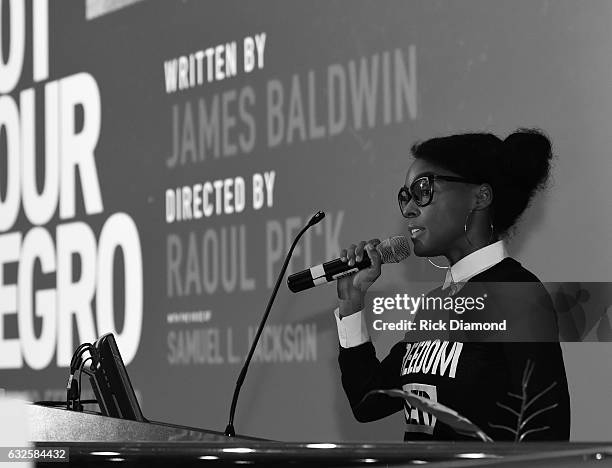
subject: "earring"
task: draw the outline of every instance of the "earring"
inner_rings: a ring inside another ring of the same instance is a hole
[[[473,245],[469,238],[468,233],[468,228],[467,228],[470,217],[474,210],[473,208],[467,215],[466,218],[464,225],[464,234],[466,238],[466,239],[470,246],[474,246]],[[493,239],[494,235],[494,228],[492,220],[492,218],[489,214],[490,237],[489,235],[488,245],[489,244],[490,244]]]
[[[451,267],[447,266],[442,266],[438,265],[432,261],[428,256],[427,259],[429,262],[430,263],[437,268],[442,269],[447,269]]]
[[[442,266],[438,265],[432,261],[428,256],[427,259],[431,264],[437,268],[441,269],[445,269],[450,275],[450,296],[452,296],[458,291],[458,287],[453,277],[452,272],[450,265],[446,266]]]
[[[490,244],[494,239],[494,228],[492,220],[492,218],[489,214],[489,225],[491,230],[491,234],[490,234],[488,243]]]
[[[467,227],[470,217],[474,210],[475,209],[471,209],[469,213],[467,214],[466,219],[464,223],[464,234],[466,238],[466,239],[470,246],[474,246],[473,245],[469,238],[467,231],[468,231]]]

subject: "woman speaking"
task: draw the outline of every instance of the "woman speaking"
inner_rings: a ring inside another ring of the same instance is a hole
[[[381,274],[381,258],[375,247],[380,240],[363,241],[342,251],[342,260],[352,265],[362,260],[365,251],[371,259],[371,266],[337,281],[339,305],[335,312],[340,340],[339,360],[343,386],[356,419],[362,422],[377,420],[404,409],[405,418],[405,440],[470,440],[470,436],[457,432],[431,415],[411,406],[400,399],[370,391],[382,389],[402,389],[449,407],[470,420],[494,440],[568,440],[570,427],[569,397],[563,359],[559,342],[554,307],[546,290],[538,278],[507,253],[505,241],[533,197],[545,184],[548,178],[552,153],[550,140],[538,130],[521,129],[502,140],[492,134],[470,133],[431,139],[412,147],[413,161],[398,194],[399,207],[405,220],[406,231],[412,239],[414,254],[421,257],[446,257],[448,264],[444,284],[428,293],[427,297],[472,297],[485,294],[487,307],[478,313],[479,318],[496,317],[508,320],[518,332],[508,340],[500,333],[486,337],[465,332],[447,339],[416,339],[414,333],[407,332],[404,340],[394,345],[383,361],[378,360],[364,321],[365,293]],[[460,318],[474,321],[474,313],[467,311]],[[419,311],[417,317],[429,312]]]

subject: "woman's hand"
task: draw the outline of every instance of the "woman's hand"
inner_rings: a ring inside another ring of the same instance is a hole
[[[340,302],[340,308],[339,312],[342,317],[353,314],[363,309],[365,294],[369,287],[377,280],[381,273],[381,257],[375,247],[382,242],[378,239],[372,239],[369,241],[361,241],[357,245],[353,244],[341,252],[341,260],[348,263],[349,266],[354,266],[356,262],[360,262],[363,258],[365,251],[370,259],[371,263],[370,267],[361,270],[353,274],[342,277],[337,280],[337,291]]]

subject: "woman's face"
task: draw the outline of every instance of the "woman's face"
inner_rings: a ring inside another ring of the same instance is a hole
[[[445,255],[452,264],[464,256],[469,247],[464,234],[464,227],[467,215],[471,211],[475,185],[457,182],[435,179],[433,186],[433,198],[427,206],[421,207],[417,206],[413,199],[409,202],[404,211],[410,236],[413,242],[415,255],[431,257]],[[414,180],[425,173],[433,173],[439,175],[457,176],[459,175],[417,158],[411,165],[406,176],[405,186],[410,187]],[[420,228],[415,233],[414,228]]]

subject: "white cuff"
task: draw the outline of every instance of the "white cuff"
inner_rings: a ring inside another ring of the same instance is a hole
[[[358,346],[366,342],[370,341],[370,337],[367,328],[363,311],[358,312],[345,317],[341,318],[339,314],[339,308],[334,309],[334,315],[336,320],[340,345],[344,348],[349,348]]]

